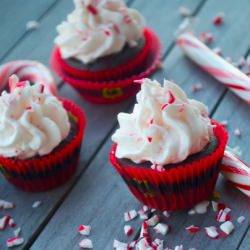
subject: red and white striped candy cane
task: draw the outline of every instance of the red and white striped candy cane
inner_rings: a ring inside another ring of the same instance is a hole
[[[209,73],[215,78],[226,86],[246,102],[250,105],[250,78],[238,69],[218,55],[199,40],[191,33],[187,32],[179,35],[177,39],[177,43],[182,49],[185,54],[199,66]]]
[[[225,178],[226,178],[231,182],[241,191],[249,197],[250,197],[250,167],[229,151],[225,150],[224,155],[222,162],[221,168],[221,172]]]
[[[39,62],[30,60],[19,60],[15,61],[12,61],[7,63],[0,66],[0,92],[8,86],[8,81],[10,76],[14,74],[18,77],[20,81],[24,81],[26,80],[41,84],[47,87],[51,92],[52,93],[56,95],[57,91],[55,90],[57,89],[55,80],[50,71],[46,66]]]

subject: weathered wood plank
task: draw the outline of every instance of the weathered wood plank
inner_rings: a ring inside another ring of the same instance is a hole
[[[248,234],[246,234],[242,243],[239,248],[239,250],[248,250],[250,245],[250,225],[247,233]]]
[[[9,52],[9,50],[15,46],[18,41],[24,36],[24,34],[28,32],[26,29],[26,23],[31,20],[39,21],[42,17],[58,0],[48,0],[40,1],[26,0],[12,1],[6,0],[2,0],[0,4],[0,16],[1,30],[0,43],[1,47],[0,54],[0,59]]]
[[[62,247],[61,240],[63,239],[66,248],[77,248],[78,243],[81,238],[76,234],[76,228],[83,223],[90,223],[93,227],[93,233],[91,237],[97,249],[111,249],[113,238],[125,239],[122,229],[124,223],[122,218],[123,212],[140,206],[128,191],[125,185],[108,163],[108,154],[111,143],[108,141],[101,150],[60,208],[48,224],[42,233],[32,247],[32,249],[50,249],[54,247]],[[176,48],[166,59],[164,66],[165,70],[161,73],[155,74],[153,78],[162,79],[162,76],[176,80],[190,95],[192,84],[199,82],[204,84],[205,91],[198,92],[194,97],[203,101],[212,109],[220,99],[223,89],[221,86],[192,64],[188,60],[184,60]],[[202,238],[209,248],[204,249],[214,249],[214,246],[228,246],[228,249],[234,249],[240,241],[240,238],[246,230],[246,226],[238,227],[235,233],[229,238],[225,240],[219,240],[214,243],[206,238],[203,231],[201,238],[199,236],[190,238],[189,235],[184,235],[183,225],[188,222],[186,217],[186,212],[176,212],[168,222],[173,224],[174,230],[172,235],[166,237],[166,241],[172,246],[183,243],[191,247],[199,247]],[[238,195],[238,191],[228,185],[223,180],[218,182],[217,188],[223,195],[223,200],[233,207],[233,218],[235,218],[241,213],[245,214],[247,205],[245,200],[242,196]],[[238,40],[230,30],[231,27],[227,26],[220,28],[221,39],[219,44],[237,58],[248,50],[248,44],[244,44],[235,50],[234,42]],[[202,10],[200,16],[204,17],[204,20],[210,20],[212,14],[222,10],[217,8],[218,2],[209,0]],[[214,217],[214,213],[210,212],[203,217],[198,217],[193,220],[199,224],[204,226],[211,222]],[[244,8],[245,1],[242,6],[236,9],[235,13],[225,5],[225,12],[230,16],[230,20],[234,20],[238,13],[239,9]],[[209,21],[202,21],[200,26],[208,30],[212,30],[216,33],[215,29]],[[242,30],[238,31],[237,36],[241,36],[245,34],[248,28],[245,25]],[[65,218],[64,214],[66,210],[70,214],[70,218]],[[139,228],[139,221],[134,221],[135,228]],[[232,197],[238,201],[231,205]],[[65,224],[62,230],[62,219]],[[243,15],[242,20],[248,18]],[[240,209],[237,204],[241,204]],[[61,234],[65,238],[60,238]],[[182,236],[184,240],[180,242]]]

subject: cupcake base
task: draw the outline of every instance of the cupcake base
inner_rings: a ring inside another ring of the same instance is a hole
[[[41,157],[37,156],[30,159],[22,160],[12,158],[0,157],[0,170],[8,181],[17,187],[25,191],[34,192],[38,192],[50,190],[63,184],[73,175],[77,167],[81,145],[83,135],[85,127],[85,117],[81,110],[72,102],[68,100],[62,99],[63,105],[68,112],[71,123],[75,123],[70,133],[70,137],[65,139],[65,143],[63,142],[49,154]]]
[[[184,165],[180,165],[166,170],[162,172],[146,168],[142,168],[133,166],[122,165],[115,155],[116,149],[116,145],[114,144],[110,153],[110,161],[127,184],[130,190],[140,202],[153,208],[160,210],[176,210],[189,208],[202,201],[211,197],[220,169],[221,160],[223,156],[227,140],[227,133],[223,126],[215,122],[212,123],[217,126],[213,130],[218,141],[218,145],[215,151],[203,158]]]
[[[91,102],[100,103],[113,103],[118,102],[132,95],[140,89],[137,83],[136,85],[133,81],[144,78],[151,74],[160,64],[161,52],[161,47],[160,42],[157,36],[153,31],[146,27],[144,31],[146,42],[144,49],[145,53],[140,53],[144,59],[143,60],[139,57],[126,65],[124,67],[120,73],[121,67],[119,67],[115,70],[112,70],[112,74],[109,73],[109,71],[104,71],[103,77],[110,80],[92,80],[84,79],[71,73],[65,71],[62,66],[62,62],[58,58],[58,50],[55,48],[52,53],[51,60],[51,64],[53,68],[56,72],[64,81],[68,83],[73,87],[86,99]],[[123,76],[119,80],[119,77],[114,79],[114,74]],[[124,72],[131,72],[125,78]],[[141,64],[140,62],[143,61],[143,66],[141,69]]]

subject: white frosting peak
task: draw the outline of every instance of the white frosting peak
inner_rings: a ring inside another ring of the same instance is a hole
[[[38,84],[31,86],[27,81],[19,83],[17,78],[13,76],[10,79],[10,85],[11,93],[3,92],[0,97],[0,155],[6,157],[16,157],[20,159],[26,159],[38,155],[42,156],[48,154],[68,135],[70,128],[67,112],[63,107],[61,102],[42,85]]]
[[[197,101],[188,99],[185,93],[180,87],[173,83],[165,80],[163,88],[157,81],[152,81],[149,79],[143,79],[141,87],[141,91],[137,94],[137,101],[131,114],[123,113],[118,113],[118,120],[120,127],[112,136],[112,140],[117,143],[116,156],[119,158],[127,158],[137,163],[145,161],[149,161],[153,164],[157,164],[161,165],[180,162],[184,160],[190,155],[201,151],[209,141],[214,132],[208,115],[207,107],[203,104]]]
[[[131,47],[136,46],[138,41],[143,35],[144,19],[136,10],[127,8],[123,0],[75,0],[75,10],[67,16],[67,20],[58,25],[57,29],[59,33],[54,42],[59,46],[61,54],[64,59],[72,57],[78,59],[84,63],[88,63],[92,62],[98,58],[115,53],[119,53],[127,42]]]

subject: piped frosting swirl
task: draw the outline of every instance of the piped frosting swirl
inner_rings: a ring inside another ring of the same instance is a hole
[[[112,136],[112,140],[117,143],[116,156],[119,158],[128,158],[136,163],[140,163],[145,161],[149,161],[153,164],[163,165],[180,162],[184,160],[190,155],[201,151],[207,144],[213,134],[213,128],[209,119],[207,107],[203,104],[195,100],[188,99],[185,93],[180,87],[173,83],[165,80],[163,88],[158,82],[147,79],[143,79],[141,85],[141,90],[137,95],[137,101],[131,114],[123,113],[118,113],[118,120],[120,127]]]

